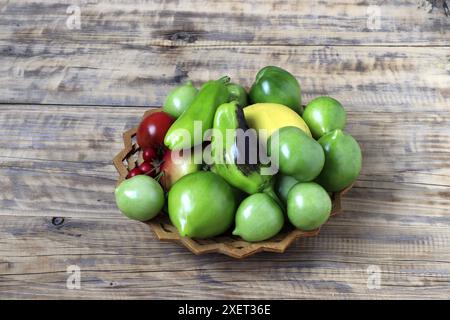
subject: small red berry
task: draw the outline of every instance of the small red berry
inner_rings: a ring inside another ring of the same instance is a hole
[[[143,174],[143,173],[138,167],[136,168],[135,168],[130,171],[129,172],[127,176],[126,175],[126,179],[132,178],[132,177]]]
[[[157,154],[155,150],[156,149],[150,148],[143,150],[143,159],[145,162],[149,162],[156,158]]]
[[[154,172],[152,171],[153,169],[153,167],[151,163],[147,162],[143,162],[138,168],[142,173],[147,175],[152,176]]]

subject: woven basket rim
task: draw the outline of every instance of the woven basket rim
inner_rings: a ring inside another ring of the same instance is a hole
[[[146,223],[158,238],[160,240],[177,242],[183,245],[196,255],[211,253],[219,253],[238,259],[244,258],[259,252],[272,252],[283,253],[296,239],[315,236],[319,234],[320,228],[312,231],[304,231],[297,229],[285,230],[269,240],[253,243],[247,242],[238,237],[230,235],[220,236],[211,239],[203,240],[192,239],[187,237],[180,237],[177,230],[171,223],[166,212],[162,212],[161,214]],[[138,159],[133,163],[125,165],[124,161],[127,161],[133,155],[141,151],[137,143],[133,143],[133,139],[137,131],[138,125],[123,133],[123,138],[124,148],[113,158],[113,163],[119,175],[117,185],[127,178],[126,177],[130,169],[136,165],[136,161],[143,161]],[[352,188],[353,184],[343,190],[332,195],[333,208],[330,216],[333,216],[342,210],[341,203],[342,195]],[[154,112],[162,111],[161,107],[153,107],[144,113],[143,118]]]

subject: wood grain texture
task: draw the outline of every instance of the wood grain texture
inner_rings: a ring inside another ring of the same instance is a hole
[[[179,245],[158,241],[145,224],[128,220],[119,213],[114,204],[113,189],[117,175],[111,163],[112,156],[121,148],[120,134],[137,123],[145,108],[58,106],[2,105],[0,111],[0,216],[0,298],[168,298],[196,297],[201,299],[222,298],[422,298],[421,289],[427,289],[427,298],[449,298],[448,284],[450,280],[450,179],[448,139],[450,135],[450,112],[420,113],[350,111],[348,130],[361,142],[365,161],[360,179],[344,199],[344,212],[330,220],[318,237],[298,241],[284,254],[260,254],[240,262],[220,255],[195,256]],[[82,290],[67,290],[65,286],[67,277],[66,268],[73,263],[82,268]],[[382,289],[372,290],[367,289],[367,268],[371,265],[380,266],[382,273]],[[65,217],[64,224],[57,226],[52,225],[52,217]],[[13,145],[9,143],[11,138],[18,142]]]
[[[134,105],[139,106],[162,105],[169,89],[182,82],[191,79],[198,85],[205,81],[227,75],[234,81],[250,87],[258,70],[265,65],[275,64],[290,70],[300,81],[303,91],[303,97],[307,101],[320,94],[330,94],[348,105],[356,105],[368,111],[379,110],[409,111],[415,108],[434,111],[447,110],[450,100],[449,81],[450,55],[448,47],[421,48],[349,47],[290,47],[286,46],[276,47],[265,46],[247,47],[205,47],[171,48],[157,47],[133,48],[110,45],[93,48],[75,48],[69,53],[61,53],[62,48],[68,49],[66,45],[53,44],[46,47],[45,53],[38,49],[22,56],[16,52],[0,54],[0,102],[60,104],[117,105]],[[14,72],[21,69],[20,76],[13,76]]]
[[[289,299],[312,298],[448,298],[449,268],[449,225],[426,227],[377,224],[360,218],[361,213],[350,209],[344,215],[338,216],[325,226],[321,236],[298,241],[283,254],[262,253],[241,261],[220,255],[194,256],[188,251],[173,244],[157,241],[146,225],[123,218],[118,221],[107,219],[93,220],[89,219],[69,218],[59,227],[53,227],[50,217],[27,217],[26,220],[11,216],[3,217],[0,221],[1,254],[0,261],[0,293],[3,298],[46,298],[50,299],[71,298],[146,298],[154,299],[197,298],[201,299],[224,298],[284,298]],[[81,266],[81,290],[66,290],[66,268],[70,265]],[[367,267],[376,264],[381,270],[381,289],[369,290],[367,286]]]
[[[325,93],[372,108],[389,108],[400,105],[403,109],[413,107],[444,107],[448,101],[449,39],[447,33],[450,21],[436,9],[432,14],[417,8],[416,1],[393,1],[380,5],[381,30],[367,30],[367,9],[372,2],[332,1],[327,3],[304,1],[254,1],[250,2],[232,1],[221,3],[220,15],[213,6],[205,6],[203,1],[132,1],[126,4],[114,0],[80,4],[82,26],[80,30],[71,30],[66,25],[68,3],[48,0],[7,2],[0,6],[2,13],[0,24],[0,102],[61,104],[122,105],[160,105],[170,87],[189,78],[198,83],[228,74],[236,81],[249,86],[256,72],[266,64],[276,64],[287,68],[300,79],[307,99],[318,93]],[[402,49],[379,47],[384,45],[402,45]]]
[[[424,9],[418,8],[417,1],[412,0],[406,1],[397,0],[388,2],[339,0],[327,1],[295,1],[279,0],[275,1],[257,0],[244,2],[237,0],[220,2],[220,10],[202,0],[181,1],[177,0],[165,1],[132,0],[128,1],[67,1],[49,0],[37,1],[33,0],[7,1],[0,1],[3,17],[0,22],[0,39],[6,42],[14,42],[18,38],[22,43],[37,44],[66,43],[71,44],[78,43],[81,48],[94,44],[108,46],[115,44],[147,47],[151,46],[246,45],[390,45],[448,45],[447,34],[449,23],[442,11],[438,10],[428,13]],[[67,9],[72,3],[80,6],[81,28],[73,30],[67,26]],[[372,16],[379,16],[379,24],[373,23]]]

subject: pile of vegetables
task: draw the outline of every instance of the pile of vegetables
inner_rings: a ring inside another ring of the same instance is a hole
[[[268,66],[259,71],[249,92],[239,84],[231,83],[229,77],[208,81],[198,89],[190,82],[173,89],[167,97],[162,111],[155,112],[142,119],[137,132],[137,142],[142,151],[143,162],[137,167],[130,171],[126,179],[115,189],[117,207],[129,218],[144,221],[151,219],[160,213],[169,215],[171,221],[182,237],[201,238],[210,238],[229,232],[249,242],[263,241],[275,236],[286,224],[307,231],[317,229],[329,218],[332,207],[331,195],[342,190],[353,183],[360,173],[362,161],[361,150],[355,139],[344,131],[346,123],[346,113],[341,103],[330,97],[321,96],[311,101],[303,109],[300,84],[292,74],[278,67]],[[260,151],[253,159],[250,150],[264,151],[262,156]]]

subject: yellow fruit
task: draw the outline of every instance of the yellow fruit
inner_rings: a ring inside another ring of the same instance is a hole
[[[310,130],[304,120],[294,111],[288,107],[280,104],[272,103],[258,103],[248,106],[243,109],[246,121],[250,128],[256,129],[265,143],[272,133],[283,127],[290,126],[298,127],[311,137],[312,137]],[[265,129],[264,131],[260,131],[261,129]]]

